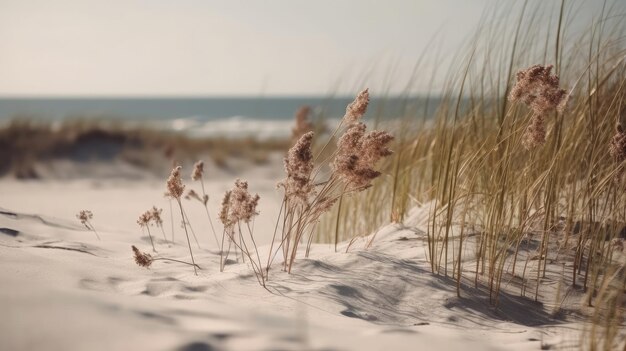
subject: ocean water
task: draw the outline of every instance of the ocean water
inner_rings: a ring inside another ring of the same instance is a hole
[[[300,106],[307,105],[313,109],[312,118],[324,118],[330,124],[342,117],[348,104],[352,101],[353,97],[210,97],[206,98],[45,98],[0,98],[0,121],[5,123],[14,119],[24,119],[48,121],[56,123],[69,119],[84,119],[115,120],[123,123],[147,125],[152,127],[185,132],[192,136],[214,136],[237,137],[254,136],[258,138],[269,138],[289,135],[293,121],[294,114]],[[397,98],[372,98],[368,109],[367,120],[390,120],[402,117],[427,118],[433,114],[438,101],[432,99],[428,102],[423,97]]]

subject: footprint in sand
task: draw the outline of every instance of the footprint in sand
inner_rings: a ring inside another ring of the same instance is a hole
[[[116,277],[109,277],[104,281],[100,281],[88,278],[81,279],[79,282],[79,288],[83,289],[95,291],[120,292],[119,285],[127,280]]]

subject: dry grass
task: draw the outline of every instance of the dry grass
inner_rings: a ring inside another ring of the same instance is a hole
[[[550,283],[549,274],[558,274],[565,294],[582,294],[581,308],[593,323],[583,339],[585,346],[593,350],[611,350],[625,347],[618,331],[624,332],[625,257],[610,242],[620,242],[626,234],[626,184],[623,176],[624,160],[621,156],[623,130],[614,126],[626,119],[626,55],[624,13],[618,13],[607,1],[603,13],[581,34],[572,35],[565,24],[572,9],[564,4],[553,13],[540,5],[536,8],[517,7],[515,22],[496,21],[504,7],[494,10],[469,45],[466,54],[457,56],[459,71],[450,72],[446,90],[435,120],[417,133],[399,134],[395,146],[397,157],[382,168],[385,176],[376,182],[371,190],[346,201],[333,218],[327,218],[318,226],[329,242],[334,231],[342,240],[369,234],[391,219],[401,221],[413,205],[427,204],[430,210],[428,228],[428,252],[432,273],[452,277],[457,283],[457,294],[462,295],[464,286],[485,284],[490,292],[490,303],[497,307],[501,289],[513,279],[521,282],[519,293],[541,300],[541,293]],[[510,103],[509,96],[524,103]],[[561,302],[541,301],[556,306]],[[553,23],[547,28],[537,23]]]

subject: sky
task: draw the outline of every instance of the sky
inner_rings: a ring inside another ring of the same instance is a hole
[[[0,0],[0,96],[118,96],[299,95],[351,94],[365,85],[398,93],[404,88],[420,55],[436,47],[441,56],[449,55],[466,41],[479,22],[485,6],[496,0],[409,0],[405,1],[331,0],[302,1],[296,0],[269,0],[265,1],[159,0],[54,1]],[[422,69],[435,69],[438,63],[431,59]],[[426,86],[426,78],[417,80],[417,91]]]

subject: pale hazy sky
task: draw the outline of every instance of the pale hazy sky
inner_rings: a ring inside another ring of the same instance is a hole
[[[461,45],[477,24],[488,0],[373,1],[357,0],[322,0],[308,1],[286,0],[253,1],[167,0],[116,0],[88,1],[46,0],[42,1],[0,0],[0,95],[247,95],[348,93],[364,85],[384,88],[390,79],[393,92],[400,90],[412,72],[413,66],[431,38],[439,32],[438,44],[445,55]]]

